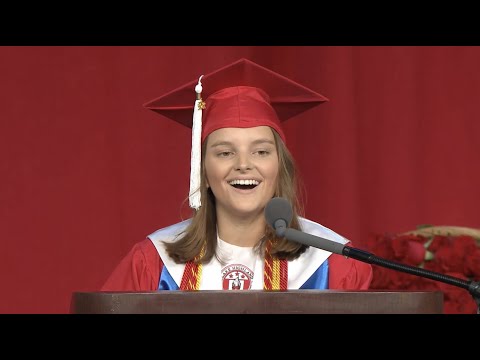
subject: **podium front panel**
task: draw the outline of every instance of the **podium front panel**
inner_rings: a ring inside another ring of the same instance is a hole
[[[436,314],[443,313],[443,292],[409,291],[355,291],[309,290],[266,291],[259,290],[235,291],[203,291],[164,291],[142,292],[76,292],[72,295],[70,312],[74,314]]]

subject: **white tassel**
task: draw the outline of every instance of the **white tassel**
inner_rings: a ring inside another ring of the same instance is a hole
[[[201,80],[204,75],[201,75],[195,88],[196,98],[193,115],[192,134],[191,161],[190,186],[189,199],[189,206],[197,211],[201,206],[201,195],[200,191],[201,177],[201,144],[202,122],[202,111],[205,105],[201,97],[202,87]]]

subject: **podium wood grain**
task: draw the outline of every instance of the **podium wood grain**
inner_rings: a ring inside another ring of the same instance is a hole
[[[70,312],[74,314],[436,314],[443,313],[443,292],[405,291],[349,291],[315,290],[265,291],[260,290],[236,291],[204,291],[165,291],[143,292],[76,292],[72,293]]]

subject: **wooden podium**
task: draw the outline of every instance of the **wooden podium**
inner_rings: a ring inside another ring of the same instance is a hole
[[[165,291],[143,292],[74,292],[71,299],[70,313],[75,314],[439,314],[443,313],[443,292],[414,291],[349,291],[315,290],[265,291],[260,290],[236,291],[223,291],[203,290],[201,291]]]

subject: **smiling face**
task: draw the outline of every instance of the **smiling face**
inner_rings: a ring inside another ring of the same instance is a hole
[[[217,212],[240,217],[260,215],[269,200],[273,197],[276,187],[279,168],[278,154],[276,148],[275,140],[272,130],[266,126],[248,128],[222,128],[211,133],[206,140],[205,165],[207,184],[211,189],[216,199],[216,206]]]

